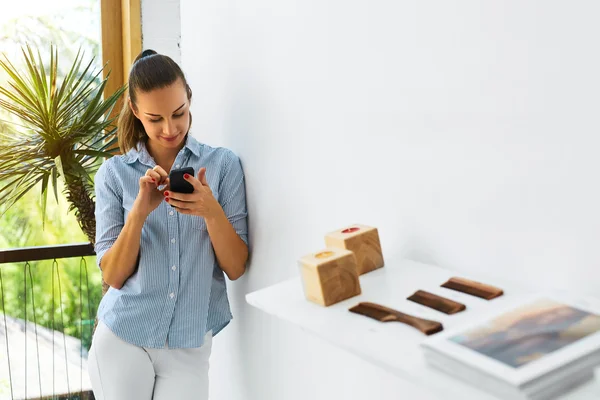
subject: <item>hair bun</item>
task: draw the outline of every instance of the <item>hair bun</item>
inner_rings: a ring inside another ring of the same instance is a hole
[[[143,51],[136,57],[136,58],[134,62],[144,58],[150,56],[158,54],[157,52],[151,49],[147,49]]]

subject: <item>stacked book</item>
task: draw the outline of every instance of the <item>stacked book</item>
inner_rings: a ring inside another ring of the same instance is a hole
[[[576,299],[562,295],[551,294],[530,296],[519,299],[512,304],[503,303],[501,307],[492,308],[471,321],[425,339],[421,344],[426,362],[434,367],[504,399],[515,400],[519,399],[536,400],[553,399],[571,390],[575,387],[593,378],[595,368],[600,365],[600,305],[598,301],[587,299]]]

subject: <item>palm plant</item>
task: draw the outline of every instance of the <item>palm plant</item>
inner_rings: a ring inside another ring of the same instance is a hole
[[[92,244],[95,242],[95,226],[93,186],[93,175],[99,165],[101,158],[113,156],[116,152],[115,118],[111,117],[112,111],[126,87],[121,88],[106,98],[102,98],[108,77],[101,79],[102,69],[93,72],[94,59],[83,65],[83,53],[79,51],[67,74],[62,78],[58,76],[58,54],[55,47],[51,46],[49,67],[45,67],[39,51],[35,52],[27,45],[22,50],[24,61],[23,72],[16,68],[6,57],[0,60],[0,67],[8,74],[8,83],[0,88],[0,107],[14,116],[20,122],[11,124],[15,127],[9,133],[0,130],[0,216],[27,193],[41,183],[41,200],[44,220],[49,187],[53,188],[54,196],[58,202],[57,178],[62,177],[65,184],[64,193],[69,204],[69,210],[74,211],[79,225]]]

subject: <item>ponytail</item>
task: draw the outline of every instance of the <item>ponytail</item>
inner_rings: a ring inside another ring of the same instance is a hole
[[[147,137],[145,130],[141,122],[134,114],[129,103],[130,99],[128,95],[123,104],[122,109],[118,121],[118,143],[121,153],[124,154],[136,147],[139,142],[146,139]]]

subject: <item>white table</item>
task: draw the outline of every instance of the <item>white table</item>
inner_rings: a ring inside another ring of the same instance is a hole
[[[485,312],[488,301],[440,287],[450,276],[459,276],[485,282],[502,288],[505,294],[491,302],[507,302],[528,289],[511,282],[490,281],[484,277],[468,275],[429,265],[407,260],[386,260],[385,267],[360,276],[362,294],[328,307],[323,307],[310,302],[305,299],[300,278],[296,278],[247,294],[246,299],[248,303],[278,318],[290,322],[336,346],[340,347],[383,369],[420,386],[446,399],[498,400],[494,396],[444,374],[426,364],[418,344],[427,337],[415,329],[404,324],[394,322],[382,323],[367,317],[349,312],[349,308],[362,301],[375,302],[414,315],[442,322],[445,329],[451,328],[478,313]],[[467,305],[467,311],[449,316],[405,299],[418,289],[424,290],[459,301]],[[583,400],[600,399],[600,384],[597,379],[578,388],[561,398],[565,400]]]

